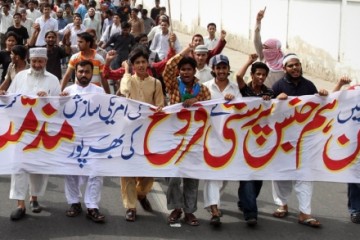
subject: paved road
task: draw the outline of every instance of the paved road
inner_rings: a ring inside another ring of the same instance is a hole
[[[316,183],[313,198],[313,214],[320,220],[323,225],[322,229],[314,229],[297,224],[297,201],[293,195],[290,204],[291,215],[284,219],[275,219],[271,215],[275,208],[272,199],[270,182],[265,182],[258,200],[259,210],[259,218],[258,225],[254,228],[248,228],[243,220],[241,212],[236,208],[238,182],[230,182],[224,192],[222,199],[223,225],[219,228],[214,228],[209,225],[210,214],[203,208],[202,181],[199,192],[198,210],[196,214],[199,218],[201,225],[197,227],[192,227],[184,224],[179,228],[172,228],[166,224],[166,218],[168,214],[164,192],[166,185],[162,178],[157,180],[149,197],[155,211],[151,213],[146,213],[139,207],[137,221],[133,223],[125,222],[124,217],[125,210],[121,204],[119,178],[109,177],[105,178],[101,204],[101,210],[106,216],[106,224],[96,224],[85,218],[85,213],[75,218],[69,218],[65,216],[65,211],[68,207],[65,201],[63,176],[51,176],[49,182],[46,194],[39,202],[46,208],[39,214],[28,213],[25,219],[18,222],[10,222],[9,215],[16,206],[16,202],[8,199],[10,180],[10,176],[0,176],[0,239],[109,239],[281,239],[354,239],[360,235],[360,226],[350,222],[346,206],[346,185],[337,183]],[[246,55],[226,48],[224,52],[230,59],[232,68],[235,72],[246,59]],[[318,87],[332,88],[332,83],[314,78]],[[190,41],[191,36],[178,33],[178,37],[183,45]]]
[[[200,187],[197,216],[199,217],[201,225],[197,227],[192,227],[184,224],[179,228],[172,228],[166,224],[167,209],[164,192],[166,185],[162,179],[157,179],[154,188],[149,197],[155,211],[151,213],[144,212],[139,206],[137,221],[133,223],[125,222],[124,217],[125,211],[121,203],[120,194],[119,177],[105,177],[101,206],[101,210],[106,216],[106,224],[96,224],[86,218],[84,213],[74,219],[65,216],[66,207],[63,185],[63,177],[59,176],[50,177],[46,194],[39,202],[46,208],[40,214],[28,213],[25,218],[17,222],[10,221],[9,216],[12,209],[16,206],[16,202],[8,199],[10,176],[0,176],[0,239],[118,239],[281,239],[350,239],[357,238],[360,233],[360,225],[350,223],[346,208],[346,185],[335,183],[316,183],[313,199],[313,213],[323,224],[322,229],[313,229],[297,223],[296,209],[297,201],[293,195],[289,206],[291,213],[286,219],[276,219],[271,216],[274,206],[271,196],[271,182],[265,182],[258,200],[259,210],[259,218],[258,225],[254,228],[247,227],[240,212],[236,207],[238,183],[234,182],[229,183],[222,197],[222,227],[214,228],[209,225],[210,214],[203,208],[202,183]]]

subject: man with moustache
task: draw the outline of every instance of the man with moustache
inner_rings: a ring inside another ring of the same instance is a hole
[[[83,60],[90,60],[93,64],[94,68],[93,69],[92,83],[98,85],[98,86],[102,85],[106,93],[110,93],[110,90],[108,82],[102,78],[102,71],[104,63],[104,59],[97,53],[95,49],[91,49],[94,43],[94,38],[89,32],[83,32],[77,35],[78,39],[77,41],[79,50],[81,50],[77,53],[72,55],[69,62],[67,70],[61,82],[61,87],[63,90],[66,86],[72,74],[77,63]]]
[[[87,208],[87,212],[86,216],[93,221],[99,223],[105,221],[105,216],[99,212],[99,204],[101,197],[101,191],[103,183],[103,177],[95,176],[83,176],[67,175],[65,178],[65,194],[67,201],[71,206],[66,212],[66,216],[71,217],[77,217],[82,211],[80,200],[82,196],[80,189],[83,183],[87,183],[84,197],[84,201]],[[73,85],[66,87],[60,95],[65,96],[86,93],[97,93],[101,94],[105,93],[103,88],[90,83],[92,78],[94,65],[90,60],[82,60],[75,64],[75,73],[77,80]]]
[[[33,48],[29,50],[30,54],[30,69],[24,70],[18,73],[13,80],[8,90],[9,93],[13,93],[31,95],[37,95],[38,97],[53,96],[58,96],[60,93],[60,85],[57,77],[45,70],[48,57],[47,56],[47,48]],[[40,213],[42,209],[37,200],[37,197],[43,195],[47,185],[48,175],[38,174],[32,174],[25,172],[12,174],[11,179],[10,199],[17,199],[17,208],[11,213],[10,218],[13,221],[22,219],[26,213],[25,199],[28,191],[30,192],[30,207],[33,213]],[[7,93],[4,91],[0,91],[0,96]]]
[[[309,181],[291,180],[289,181],[273,181],[273,196],[275,203],[279,206],[273,214],[274,217],[283,218],[288,215],[288,201],[293,188],[299,201],[299,209],[298,222],[304,225],[317,228],[321,226],[320,222],[318,220],[311,216],[311,203],[313,188],[313,182]],[[283,68],[285,75],[272,86],[275,95],[279,99],[287,99],[288,96],[297,96],[317,94],[321,96],[327,96],[328,92],[324,89],[318,90],[312,82],[302,76],[302,66],[299,57],[293,53],[286,54],[283,59]]]

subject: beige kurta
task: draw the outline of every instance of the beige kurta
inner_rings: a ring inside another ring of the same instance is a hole
[[[162,90],[161,82],[158,80],[150,76],[142,80],[135,74],[134,75],[128,74],[124,74],[123,79],[122,77],[120,89],[122,94],[128,98],[147,103],[157,106],[163,106],[164,102],[164,98]]]

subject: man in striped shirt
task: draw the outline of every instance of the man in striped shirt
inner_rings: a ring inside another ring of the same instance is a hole
[[[93,71],[93,75],[91,83],[98,85],[103,87],[106,93],[110,93],[110,89],[107,81],[102,78],[102,71],[104,63],[104,59],[100,55],[95,52],[97,51],[91,48],[92,44],[93,46],[94,38],[87,32],[82,33],[78,34],[78,47],[80,51],[72,56],[69,61],[68,68],[61,82],[61,89],[63,90],[66,86],[73,72],[77,63],[83,60],[90,60],[94,66]]]

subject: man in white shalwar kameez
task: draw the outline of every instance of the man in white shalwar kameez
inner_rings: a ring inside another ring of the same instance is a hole
[[[36,96],[40,97],[51,96],[58,96],[60,93],[60,83],[56,76],[46,71],[47,55],[47,48],[32,48],[29,50],[30,54],[30,69],[23,70],[16,75],[9,88],[8,93],[24,94],[30,96]],[[42,209],[37,200],[37,196],[43,196],[47,185],[48,175],[25,173],[20,173],[12,174],[11,179],[10,199],[14,199],[18,200],[18,207],[11,213],[10,220],[18,220],[24,217],[26,212],[25,200],[28,190],[30,194],[30,207],[33,213],[40,213]],[[0,95],[6,94],[3,90]]]
[[[96,222],[105,222],[105,216],[99,212],[99,204],[101,197],[101,192],[103,184],[103,177],[95,176],[85,176],[67,175],[65,178],[65,194],[68,204],[70,204],[70,208],[66,212],[66,216],[71,217],[77,217],[82,211],[80,200],[82,196],[80,187],[85,183],[87,183],[84,196],[84,200],[87,211],[86,217]],[[88,60],[82,60],[75,65],[76,84],[66,87],[60,95],[63,96],[87,93],[93,93],[104,94],[105,92],[103,88],[91,83],[94,67],[92,62]]]

